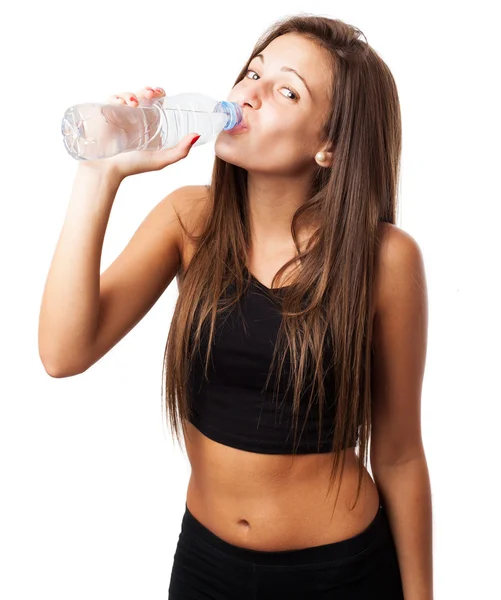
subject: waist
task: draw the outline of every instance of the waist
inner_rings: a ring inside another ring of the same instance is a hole
[[[186,503],[193,515],[216,535],[236,545],[270,551],[330,543],[355,535],[371,522],[379,506],[379,498],[375,484],[368,472],[364,469],[361,494],[356,507],[350,511],[355,499],[358,480],[359,459],[353,447],[345,450],[345,465],[334,516],[332,512],[339,482],[339,478],[327,496],[333,453],[295,455],[267,455],[245,451],[222,445],[208,438],[188,422],[186,448],[192,469]]]

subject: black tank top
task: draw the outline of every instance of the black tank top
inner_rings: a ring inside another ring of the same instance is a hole
[[[208,382],[204,374],[205,357],[208,339],[207,331],[202,330],[200,351],[195,354],[191,368],[188,390],[192,412],[190,422],[207,437],[222,444],[247,451],[268,454],[292,454],[294,446],[294,433],[292,415],[293,392],[292,381],[286,393],[291,362],[286,358],[282,367],[282,376],[276,393],[275,386],[275,372],[278,367],[276,358],[273,372],[267,389],[263,391],[271,363],[281,317],[279,310],[272,298],[272,294],[281,294],[285,287],[271,290],[251,275],[251,285],[240,301],[241,312],[236,304],[216,317],[213,345],[208,367]],[[298,454],[317,453],[318,433],[318,401],[312,405],[305,424],[305,417],[310,395],[310,386],[302,392],[297,427],[298,442],[296,448]],[[331,352],[324,360],[324,372],[325,400],[322,416],[322,429],[319,448],[320,453],[331,451],[335,411]],[[245,329],[241,319],[245,319]]]

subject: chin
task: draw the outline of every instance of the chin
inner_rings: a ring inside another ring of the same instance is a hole
[[[215,142],[214,149],[215,155],[222,160],[230,164],[244,168],[245,168],[243,164],[239,160],[239,155],[242,153],[236,148],[232,148],[228,146],[225,142],[225,140],[218,137]]]

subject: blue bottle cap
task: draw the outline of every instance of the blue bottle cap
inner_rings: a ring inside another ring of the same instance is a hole
[[[243,117],[243,113],[241,107],[237,103],[233,102],[223,101],[219,101],[215,108],[213,112],[222,113],[227,114],[228,118],[223,130],[227,130],[231,129],[237,125],[241,122]]]

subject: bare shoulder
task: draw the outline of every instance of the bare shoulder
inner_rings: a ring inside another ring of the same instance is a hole
[[[381,221],[378,227],[378,234],[379,238],[378,253],[380,257],[388,256],[388,253],[398,253],[403,250],[409,249],[413,246],[418,249],[419,247],[415,239],[408,233],[394,224]]]
[[[182,225],[187,229],[190,234],[197,234],[196,230],[199,222],[205,216],[208,203],[209,193],[206,185],[188,185],[177,189],[171,198],[172,204]],[[180,236],[182,246],[180,247],[181,252],[187,240],[186,234],[181,226]]]
[[[420,246],[414,237],[394,224],[385,222],[381,222],[378,229],[379,241],[376,251],[375,303],[376,311],[382,311],[396,289],[409,283],[425,285],[423,258]]]

